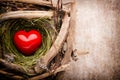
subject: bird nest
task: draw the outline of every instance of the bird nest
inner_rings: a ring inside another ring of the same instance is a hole
[[[51,0],[52,1],[48,1],[28,0],[1,0],[0,2],[2,2],[0,6],[1,6],[0,17],[0,39],[1,37],[0,44],[0,63],[1,65],[0,70],[0,74],[4,75],[13,79],[27,79],[34,80],[41,79],[45,78],[49,76],[57,73],[64,70],[64,68],[68,66],[69,65],[62,65],[63,57],[64,59],[65,50],[64,48],[67,35],[69,27],[69,22],[70,18],[68,10],[63,9],[62,2],[62,0],[58,0],[56,4]],[[34,52],[34,55],[30,56],[26,56],[21,53],[16,47],[13,41],[13,37],[16,32],[20,30],[25,30],[27,31],[32,30],[36,30],[42,34],[42,43],[40,47]],[[27,6],[26,8],[24,7]]]

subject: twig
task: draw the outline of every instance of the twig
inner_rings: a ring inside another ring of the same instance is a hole
[[[72,41],[71,36],[68,35],[67,42],[67,49],[65,53],[64,57],[62,61],[62,65],[64,65],[68,63],[69,61],[70,63],[71,54],[73,49],[72,44],[72,43],[71,39]]]
[[[63,44],[65,40],[68,33],[69,25],[70,16],[69,18],[67,14],[66,14],[64,18],[63,23],[61,27],[61,29],[55,41],[52,46],[48,52],[43,58],[43,64],[48,65],[49,62],[57,55]]]
[[[59,67],[55,70],[49,71],[51,72],[47,72],[43,74],[40,74],[40,75],[27,79],[30,80],[39,80],[47,77],[57,73],[63,71],[65,71],[66,68],[70,66],[70,64],[65,64],[67,65],[63,65]]]
[[[47,77],[55,73],[51,72],[47,72],[45,73],[34,77],[27,79],[30,80],[39,80]]]
[[[73,46],[74,38],[72,37],[75,35],[71,32],[74,32],[74,28],[73,30],[74,27],[72,27],[76,25],[75,21],[76,17],[75,19],[75,14],[73,14],[73,11],[76,11],[73,9],[73,5],[72,4],[71,11],[72,9],[71,15],[70,26],[67,39],[67,49],[64,57],[62,61],[62,65],[67,64],[69,61],[70,63],[71,58],[71,55],[73,50]]]
[[[47,6],[51,8],[56,9],[57,8],[56,5],[55,1],[50,2],[52,1],[50,1],[38,0],[0,0],[0,3],[2,1],[9,2],[7,1],[11,2],[9,1],[18,2],[28,3],[35,4],[43,6]],[[74,0],[73,1],[71,0],[71,1],[63,3],[63,8],[62,10],[69,13],[70,12],[66,6],[64,6],[64,5],[74,3]]]
[[[2,70],[0,70],[0,74],[6,75],[7,76],[11,78],[16,80],[20,80],[24,78],[23,77],[16,75],[12,73],[7,72]]]
[[[2,59],[0,59],[0,64],[4,65],[5,67],[10,69],[13,70],[18,71],[23,73],[27,73],[23,70],[23,68],[18,65],[8,62]]]
[[[53,11],[15,11],[6,13],[0,15],[0,18],[1,20],[15,18],[28,18],[28,19],[32,18],[45,17],[51,18],[53,15]]]
[[[59,73],[57,72],[65,71],[68,66],[69,68],[70,64],[64,64],[66,65],[62,65],[55,70],[54,74]]]
[[[0,0],[1,1],[8,1],[19,2],[28,3],[40,5],[45,6],[52,7],[51,4],[51,2],[50,1],[38,0]]]
[[[72,18],[70,21],[70,27],[68,31],[67,44],[67,49],[65,53],[64,57],[62,61],[62,65],[67,64],[69,61],[70,63],[71,54],[73,50],[73,36],[74,34],[70,32],[75,32],[72,30],[74,30],[72,26],[75,25],[74,22],[74,20]]]

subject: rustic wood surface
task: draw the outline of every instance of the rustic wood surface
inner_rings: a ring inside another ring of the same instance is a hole
[[[72,42],[73,48],[73,52],[75,49],[79,51],[78,52],[83,51],[87,51],[90,53],[83,55],[79,55],[78,57],[80,58],[76,61],[71,61],[71,66],[66,69],[66,72],[60,76],[60,74],[57,79],[58,80],[119,80],[120,78],[120,35],[119,37],[120,31],[120,26],[119,28],[120,20],[120,1],[118,0],[75,0],[75,4],[73,6],[73,10],[71,14],[71,20],[74,22],[69,24],[73,26],[71,26],[73,30],[71,31],[73,40]]]

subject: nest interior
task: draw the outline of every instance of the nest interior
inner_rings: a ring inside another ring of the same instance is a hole
[[[37,60],[38,59],[42,56],[46,55],[45,54],[49,49],[51,45],[53,40],[52,41],[52,36],[53,38],[55,37],[54,33],[55,33],[53,29],[50,25],[53,23],[51,22],[50,24],[50,21],[48,19],[44,18],[39,18],[30,20],[24,19],[16,19],[4,21],[1,29],[2,30],[1,33],[2,31],[1,35],[2,39],[1,43],[5,45],[2,45],[3,51],[2,49],[3,53],[2,51],[5,61],[6,59],[9,63],[10,62],[20,65],[25,69],[32,68],[32,66],[36,64]],[[20,51],[17,50],[13,42],[13,35],[14,35],[16,31],[21,30],[28,30],[28,31],[32,29],[35,29],[41,32],[42,36],[43,36],[43,40],[41,41],[43,41],[41,46],[35,53],[35,55],[29,56],[30,57],[22,55]]]

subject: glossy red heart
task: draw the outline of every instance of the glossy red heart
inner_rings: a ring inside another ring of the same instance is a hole
[[[34,53],[38,48],[41,44],[42,42],[42,36],[40,32],[36,30],[31,30],[27,32],[24,30],[19,30],[21,31],[17,31],[14,35],[14,43],[18,50],[22,52],[23,55],[28,56],[35,54]]]

